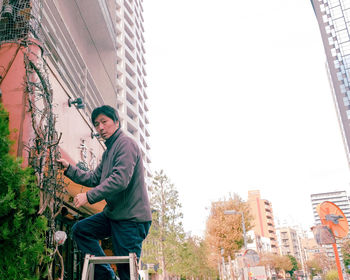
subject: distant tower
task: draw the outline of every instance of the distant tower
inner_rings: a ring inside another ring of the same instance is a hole
[[[325,201],[329,201],[332,202],[338,206],[343,212],[347,218],[347,219],[350,224],[350,203],[346,191],[333,191],[335,192],[330,192],[314,194],[311,194],[311,202],[313,210],[313,214],[315,222],[315,224],[321,224],[321,221],[316,210],[317,205],[320,204]]]
[[[349,165],[350,163],[350,79],[350,35],[349,31],[350,25],[349,16],[350,0],[311,0],[319,26],[327,59],[327,65],[331,86],[340,124]]]
[[[147,85],[145,80],[146,74],[145,66],[146,62],[144,57],[145,53],[144,45],[145,41],[144,36],[142,0],[130,0],[126,1],[116,0],[116,11],[117,55],[117,103],[118,111],[122,120],[122,128],[139,143],[142,153],[145,165],[147,177],[151,177],[151,172],[149,166],[151,162],[149,153],[150,149],[149,138],[150,135],[148,126],[149,120],[147,116],[149,109],[148,110],[146,89]]]
[[[275,226],[273,212],[271,203],[267,200],[261,199],[259,190],[248,191],[248,203],[250,207],[252,216],[254,217],[254,228],[255,234],[260,236],[269,238],[271,242],[271,251],[276,254],[280,253],[279,252]]]

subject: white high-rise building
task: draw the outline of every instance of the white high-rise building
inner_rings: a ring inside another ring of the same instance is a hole
[[[41,6],[40,13],[41,25],[43,29],[44,46],[53,69],[55,69],[65,85],[72,99],[80,97],[84,100],[85,108],[79,110],[89,120],[92,109],[103,104],[107,104],[117,108],[121,121],[121,126],[124,131],[135,139],[141,148],[147,177],[151,176],[150,166],[149,121],[147,114],[149,109],[147,105],[145,59],[143,16],[142,0],[72,0],[48,1],[36,0]]]
[[[319,26],[322,39],[327,60],[327,67],[332,91],[337,111],[347,157],[350,166],[350,34],[349,30],[350,26],[350,0],[311,0]]]
[[[122,120],[122,126],[126,132],[137,140],[141,148],[148,177],[152,176],[149,166],[151,162],[149,153],[150,149],[149,138],[150,135],[148,127],[149,121],[147,115],[148,110],[146,89],[147,85],[145,79],[146,73],[145,66],[146,62],[144,57],[145,53],[144,42],[145,44],[143,22],[144,20],[142,14],[143,13],[142,0],[116,0],[117,61],[117,103],[118,111]]]
[[[347,195],[346,191],[336,191],[332,192],[314,194],[311,194],[311,201],[315,223],[316,225],[321,224],[321,221],[316,209],[317,205],[318,205],[325,201],[329,201],[334,203],[335,204],[342,210],[348,221],[349,223],[350,219],[350,205],[349,198]],[[334,253],[332,245],[323,245],[325,246],[322,246],[326,248],[326,252],[329,257],[334,258]],[[339,256],[342,262],[341,247],[342,239],[336,239]]]
[[[334,203],[335,204],[342,210],[344,214],[347,218],[348,222],[350,221],[350,205],[349,198],[347,195],[346,191],[336,191],[332,192],[314,194],[311,194],[311,202],[313,210],[313,214],[315,222],[315,224],[321,224],[321,221],[319,216],[316,210],[317,205],[318,205],[325,201],[329,201]]]
[[[350,0],[311,0],[312,4],[319,27],[327,60],[327,67],[331,88],[341,130],[344,144],[349,166],[350,166],[350,34],[349,30],[350,26]],[[321,223],[316,210],[316,205],[326,200],[333,202],[343,211],[349,222],[349,200],[344,190],[340,192],[335,192],[319,194],[315,194],[311,196],[312,205],[316,224]],[[331,249],[327,247],[327,253],[329,256],[333,254]],[[337,240],[338,248],[338,252],[340,253],[339,247],[340,239]]]

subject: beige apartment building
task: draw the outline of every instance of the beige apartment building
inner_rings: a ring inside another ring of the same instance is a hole
[[[277,229],[277,235],[280,242],[280,251],[281,255],[289,255],[293,256],[300,262],[302,262],[301,250],[300,245],[299,238],[296,230],[289,227],[283,227]]]
[[[260,236],[269,238],[271,242],[271,251],[276,254],[279,254],[279,249],[274,220],[273,211],[271,203],[267,200],[261,198],[259,190],[252,190],[248,192],[248,199],[247,201],[250,207],[251,213],[254,219],[254,230],[255,234]]]

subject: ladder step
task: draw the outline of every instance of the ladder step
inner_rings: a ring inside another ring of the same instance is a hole
[[[89,258],[90,263],[99,264],[116,264],[120,263],[121,264],[125,263],[129,263],[130,259],[130,257],[128,256],[116,256],[98,257],[93,256]]]
[[[88,254],[85,255],[84,265],[83,267],[82,276],[82,280],[93,280],[94,272],[94,268],[95,264],[122,264],[129,263],[130,271],[130,279],[133,280],[138,280],[137,259],[136,254],[134,253],[130,253],[129,256],[92,256]]]

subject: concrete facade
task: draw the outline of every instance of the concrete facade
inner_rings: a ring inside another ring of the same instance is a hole
[[[298,234],[296,230],[289,227],[284,227],[282,228],[278,228],[277,230],[277,234],[280,247],[280,251],[281,255],[289,255],[293,256],[301,263],[303,263],[302,253]]]
[[[316,209],[317,205],[318,205],[325,201],[329,201],[332,202],[338,206],[343,212],[346,217],[350,225],[350,203],[349,198],[346,191],[332,191],[334,192],[319,193],[315,194],[311,194],[310,199],[311,197],[311,202],[314,219],[316,225],[321,223],[321,221]]]
[[[259,190],[248,191],[248,199],[247,201],[250,207],[252,216],[254,217],[254,228],[255,234],[260,236],[269,238],[271,242],[271,251],[276,254],[279,254],[279,250],[277,237],[276,232],[274,219],[272,205],[268,200],[261,199]]]
[[[327,66],[331,88],[338,117],[340,127],[342,134],[348,162],[350,165],[350,79],[350,34],[349,30],[350,24],[349,16],[350,1],[336,0],[311,0],[319,26],[322,39],[327,60]]]
[[[44,45],[51,73],[50,80],[60,80],[59,85],[65,89],[66,100],[80,98],[84,99],[85,109],[78,109],[84,119],[89,120],[91,112],[94,108],[103,104],[111,105],[117,109],[121,120],[121,127],[127,134],[136,140],[141,149],[147,176],[151,177],[149,131],[148,127],[149,121],[147,115],[148,110],[145,78],[146,74],[145,68],[144,47],[142,7],[142,1],[138,0],[123,1],[117,0],[80,0],[74,1],[66,0],[58,1],[42,1],[42,11],[41,20],[43,28]],[[95,133],[92,126],[90,130]]]

